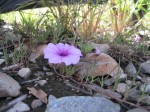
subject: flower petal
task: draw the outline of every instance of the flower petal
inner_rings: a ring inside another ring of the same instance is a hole
[[[52,58],[58,56],[58,54],[50,53],[45,53],[44,56],[45,60],[46,59]]]
[[[56,46],[61,52],[64,48],[64,44],[60,43],[59,42]]]
[[[56,56],[48,59],[49,63],[57,64],[60,63],[58,64],[62,63],[62,60],[60,56]]]
[[[64,65],[68,65],[66,66],[73,64],[77,64],[79,62],[80,58],[81,55],[82,57],[81,51],[75,47],[73,46],[69,46],[71,45],[59,43],[55,45],[51,43],[44,49],[44,58],[48,59],[49,63],[59,64],[63,62],[66,64]]]
[[[80,56],[76,55],[70,55],[67,57],[71,60],[72,64],[77,64],[79,62],[80,58]]]
[[[66,66],[73,64],[72,63],[68,57],[63,57],[62,60],[62,62],[64,62]]]
[[[73,56],[73,54],[77,55],[82,56],[81,51],[73,46],[72,45],[69,51],[71,55],[72,54]]]
[[[73,64],[77,64],[79,62],[80,58],[80,56],[70,55],[66,57],[64,57],[62,58],[62,62],[64,62],[67,66]]]
[[[49,45],[44,49],[44,53],[54,53],[58,51],[58,49],[55,45],[50,43],[51,44],[47,44]]]

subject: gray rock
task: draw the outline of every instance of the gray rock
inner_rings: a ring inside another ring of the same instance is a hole
[[[53,101],[58,99],[53,95],[49,95],[48,99],[48,103],[52,102]]]
[[[47,77],[48,76],[51,76],[55,74],[52,72],[46,72]]]
[[[20,93],[21,86],[20,86],[18,82],[8,75],[4,73],[0,72],[0,98],[3,97],[15,97],[19,95]]]
[[[12,107],[12,108],[5,112],[25,112],[30,110],[30,107],[26,104],[22,102],[19,102]]]
[[[40,80],[35,82],[41,86],[43,86],[48,82],[46,80]]]
[[[141,108],[136,108],[132,109],[127,111],[128,112],[148,112],[148,111]]]
[[[135,89],[132,89],[129,91],[128,98],[129,99],[133,101],[138,102],[140,100],[141,103],[148,105],[150,105],[150,96],[146,94],[142,97],[140,91]]]
[[[109,86],[113,84],[115,80],[114,78],[110,78],[108,79],[103,83],[107,86]]]
[[[4,63],[5,61],[5,59],[0,59],[0,65]]]
[[[117,87],[116,91],[123,94],[126,92],[127,86],[125,83],[119,83],[117,86]]]
[[[45,73],[41,71],[39,71],[33,74],[38,77],[46,75],[45,74]]]
[[[34,100],[33,100],[31,104],[31,107],[34,109],[42,105],[43,103],[38,99]]]
[[[135,67],[131,61],[126,67],[125,69],[125,73],[126,73],[131,77],[133,77],[137,72],[136,68]]]
[[[3,52],[0,52],[0,55],[3,55]]]
[[[38,54],[32,52],[29,57],[30,58],[28,58],[31,62],[36,63],[36,60],[35,59],[40,55],[36,55]]]
[[[133,82],[130,80],[126,80],[126,84],[129,85]],[[132,84],[135,85],[135,84],[136,83]]]
[[[140,65],[141,71],[142,73],[146,73],[150,74],[150,60],[149,60],[141,64]]]
[[[147,84],[150,84],[150,77],[145,77],[147,78],[142,78],[141,81]]]
[[[31,70],[28,68],[23,68],[18,71],[18,75],[23,78],[28,78],[30,76]]]
[[[112,85],[115,81],[115,80],[122,81],[126,80],[127,76],[127,74],[121,73],[122,74],[118,74],[116,75],[112,78],[107,79],[104,83],[107,87],[108,86]]]
[[[110,46],[107,44],[102,44],[90,43],[94,48],[98,48],[100,51],[100,53],[103,53],[108,54],[109,49],[110,51]]]
[[[64,97],[57,99],[56,99],[52,101],[49,99],[50,100],[47,106],[47,108],[45,112],[109,112],[111,109],[111,112],[120,112],[120,106],[105,98],[101,97],[97,97],[83,96],[70,96],[68,97]]]
[[[141,81],[142,77],[141,76],[137,76],[136,79],[137,80]]]
[[[150,94],[150,84],[143,84],[142,86],[141,84],[140,90],[143,92]]]
[[[121,73],[122,74],[118,74],[113,77],[115,81],[116,79],[117,78],[118,78],[120,82],[121,81],[125,81],[127,77],[127,74]]]
[[[14,65],[7,66],[2,68],[3,71],[9,70],[13,68],[18,66],[18,64],[14,64]]]
[[[50,70],[46,67],[43,67],[44,72],[45,71]]]

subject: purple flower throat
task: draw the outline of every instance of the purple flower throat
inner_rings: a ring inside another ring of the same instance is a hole
[[[58,54],[63,57],[68,56],[69,53],[67,51],[63,51]]]

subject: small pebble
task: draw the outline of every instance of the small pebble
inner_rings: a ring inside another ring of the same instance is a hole
[[[23,68],[18,71],[18,75],[23,78],[28,78],[30,76],[31,72],[32,71],[28,68]]]
[[[133,77],[137,72],[136,68],[135,67],[131,61],[127,66],[126,65],[125,72],[131,77]]]
[[[39,77],[40,76],[44,76],[45,74],[45,73],[41,71],[37,71],[39,72],[34,73],[34,75]]]
[[[40,80],[35,82],[42,86],[46,84],[48,82],[45,80]]]
[[[115,80],[114,78],[110,78],[108,79],[103,83],[107,86],[109,86],[113,84]]]
[[[142,86],[141,84],[140,90],[143,92],[150,94],[150,84],[145,85],[144,83]]]
[[[55,74],[52,72],[46,72],[47,77],[48,76],[51,76]]]
[[[3,52],[0,52],[0,55],[3,55]]]
[[[43,67],[44,72],[45,71],[50,70],[46,67]]]
[[[126,80],[127,76],[127,74],[121,73],[123,74],[115,75],[114,78],[117,78],[118,77],[120,81],[122,81]]]
[[[149,60],[145,62],[140,64],[141,71],[142,73],[146,73],[150,74],[150,60]]]
[[[0,65],[4,63],[5,61],[5,59],[0,59]]]
[[[126,86],[128,86],[124,83],[119,83],[117,86],[117,87],[116,91],[123,94],[126,92]]]
[[[31,104],[31,107],[34,109],[42,105],[43,103],[38,99],[34,100],[33,100]]]

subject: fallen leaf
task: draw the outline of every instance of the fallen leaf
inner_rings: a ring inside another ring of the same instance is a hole
[[[27,87],[28,91],[29,89],[29,94],[31,94],[36,97],[43,102],[47,104],[48,100],[47,99],[47,95],[44,91],[40,89],[38,90],[32,87]]]

